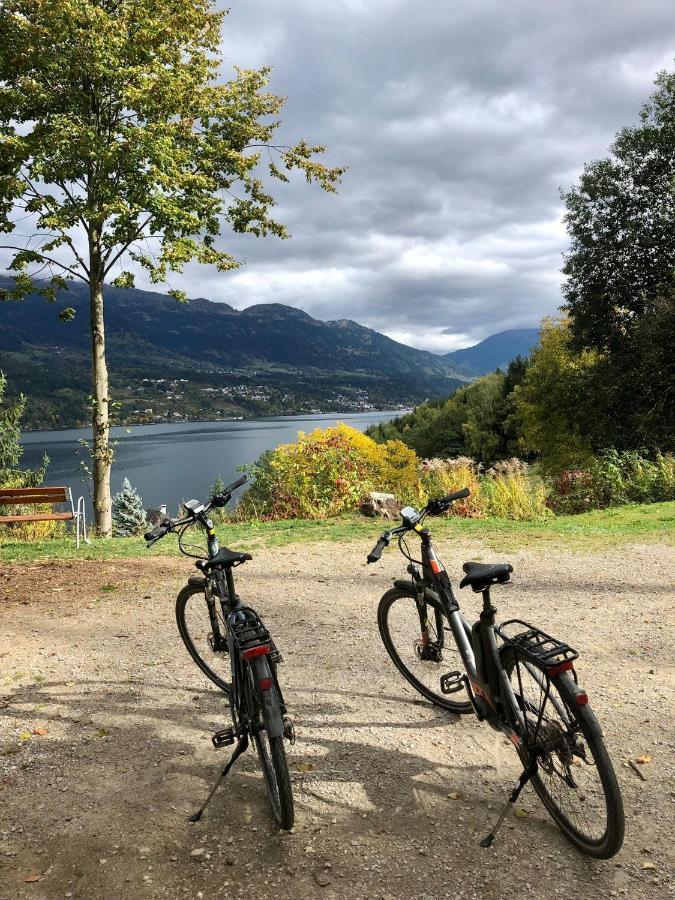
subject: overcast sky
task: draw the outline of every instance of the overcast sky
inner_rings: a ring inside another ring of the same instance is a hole
[[[659,68],[672,68],[675,54],[675,1],[666,0],[325,0],[230,0],[222,38],[228,76],[232,66],[273,65],[272,90],[288,97],[278,140],[290,144],[300,137],[329,146],[326,163],[350,166],[336,197],[298,179],[276,188],[279,218],[290,226],[291,241],[227,235],[222,245],[247,263],[241,270],[220,275],[209,267],[191,266],[182,278],[172,277],[172,286],[241,308],[256,303],[279,302],[299,307],[320,319],[352,318],[408,344],[441,352],[465,346],[506,328],[533,326],[560,306],[561,256],[566,242],[559,191],[575,182],[584,162],[605,154],[617,129],[635,121]]]

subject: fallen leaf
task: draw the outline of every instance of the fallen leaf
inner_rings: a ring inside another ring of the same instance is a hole
[[[520,818],[524,818],[528,817],[529,813],[525,810],[521,808],[515,808],[514,813],[515,817]]]
[[[103,727],[100,727],[96,733],[95,737],[100,738],[101,738],[105,737],[109,735],[109,733],[107,729]]]
[[[30,732],[26,731],[22,731],[19,735],[19,739],[22,741],[26,741],[30,740],[32,736]]]
[[[33,729],[32,734],[35,735],[41,736],[45,735],[49,733],[48,729],[43,727],[41,727]]]
[[[41,879],[41,875],[32,874],[34,875],[29,875],[24,878],[24,882],[27,883],[32,883],[37,882]]]
[[[448,799],[456,800],[459,799],[460,795],[456,792],[451,792],[447,794]]]
[[[306,773],[311,772],[314,768],[314,764],[307,762],[302,763],[298,763],[295,767],[298,772]]]
[[[654,863],[650,862],[644,862],[641,866],[642,871],[643,870],[651,870],[656,869],[656,865]]]
[[[645,754],[635,758],[635,762],[639,764],[648,764],[652,762],[652,758],[650,754]]]

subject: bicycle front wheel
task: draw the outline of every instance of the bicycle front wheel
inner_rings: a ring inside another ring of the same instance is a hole
[[[544,670],[528,661],[517,662],[512,648],[507,648],[503,655],[503,663],[525,723],[523,742],[520,751],[523,762],[527,761],[527,743],[533,747],[537,756],[538,773],[532,779],[533,786],[546,809],[568,839],[583,852],[596,858],[604,859],[615,855],[623,844],[624,830],[624,812],[621,794],[611,761],[606,749],[598,722],[588,703],[579,704],[577,698],[578,690],[572,677],[565,673],[548,680]]]
[[[270,736],[266,729],[262,712],[263,700],[261,693],[255,684],[252,670],[248,666],[248,698],[250,727],[265,780],[267,791],[275,821],[281,829],[290,830],[294,823],[294,801],[283,736]],[[270,691],[273,695],[273,702],[280,703],[276,688],[272,687]]]
[[[438,706],[458,714],[465,714],[473,711],[470,701],[452,700],[440,691],[440,678],[461,663],[448,621],[439,603],[430,598],[426,599],[427,634],[423,635],[415,597],[397,588],[392,588],[381,598],[378,610],[378,625],[381,637],[388,654],[403,677],[423,696]]]
[[[215,611],[219,632],[214,638],[213,629],[209,614],[207,598],[203,587],[188,584],[179,593],[176,603],[176,619],[179,633],[190,655],[196,664],[209,679],[226,693],[230,694],[230,683],[223,677],[229,673],[228,651],[215,649],[218,640],[226,637],[228,627],[222,617],[222,612],[217,602]]]

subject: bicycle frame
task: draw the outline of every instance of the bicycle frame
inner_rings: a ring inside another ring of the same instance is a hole
[[[422,644],[427,624],[424,597],[427,586],[431,584],[449,624],[466,673],[466,688],[475,713],[480,720],[486,720],[494,729],[502,731],[519,749],[521,742],[519,734],[524,727],[525,722],[511,684],[502,664],[500,651],[495,634],[495,608],[491,605],[489,589],[483,592],[483,606],[477,630],[483,657],[482,666],[478,667],[472,639],[474,631],[461,611],[446,570],[433,549],[430,532],[417,525],[413,529],[421,539],[422,563],[422,573],[415,565],[411,567],[422,631]]]

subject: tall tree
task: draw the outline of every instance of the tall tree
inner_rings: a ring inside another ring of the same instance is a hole
[[[512,400],[517,412],[521,449],[538,454],[542,470],[548,474],[585,465],[592,457],[594,436],[597,430],[596,423],[602,420],[601,410],[605,398],[592,389],[598,354],[588,350],[577,352],[570,349],[570,326],[567,320],[544,320],[540,334],[540,345],[535,349],[522,379],[513,389]]]
[[[611,148],[612,156],[586,164],[578,185],[562,196],[567,208],[565,220],[571,242],[563,271],[567,277],[564,294],[570,317],[571,335],[577,345],[603,351],[622,347],[642,316],[650,313],[661,296],[670,295],[675,284],[675,72],[662,71],[656,77],[657,89],[641,110],[639,126],[622,128]]]
[[[673,324],[675,292],[675,72],[660,72],[656,79],[656,90],[641,112],[639,125],[622,129],[611,148],[612,156],[587,164],[577,186],[563,196],[567,206],[566,223],[571,242],[563,271],[568,277],[563,290],[570,322],[571,349],[588,349],[598,352],[592,382],[587,385],[591,394],[603,397],[598,424],[603,436],[593,443],[625,449],[644,447],[671,449],[675,444],[672,341],[664,337]],[[579,401],[596,405],[592,395]]]
[[[283,99],[265,90],[270,71],[236,69],[233,81],[218,82],[220,35],[225,13],[215,11],[213,0],[4,0],[0,9],[0,229],[16,239],[0,246],[12,253],[10,268],[15,274],[15,289],[4,293],[4,299],[20,299],[36,287],[33,279],[49,277],[36,285],[50,302],[71,278],[79,278],[89,285],[93,398],[93,467],[95,515],[99,534],[111,534],[109,411],[110,403],[105,348],[104,281],[131,288],[135,278],[124,262],[147,272],[153,283],[160,283],[192,261],[214,265],[221,273],[239,265],[216,239],[224,230],[287,237],[286,229],[270,214],[275,202],[266,185],[273,179],[288,181],[288,171],[296,169],[328,191],[334,191],[343,169],[325,167],[314,157],[325,149],[299,140],[293,147],[273,144]],[[74,312],[66,307],[59,315],[67,320]],[[182,291],[171,291],[179,301],[188,299]]]

